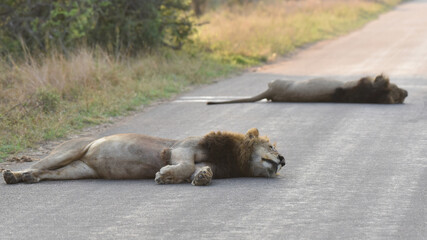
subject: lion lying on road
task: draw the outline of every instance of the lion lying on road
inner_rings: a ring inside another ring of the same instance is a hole
[[[163,139],[137,134],[121,134],[95,139],[86,138],[68,141],[61,145],[45,158],[33,165],[29,170],[17,171],[4,170],[3,176],[6,183],[11,184],[22,182],[35,183],[44,180],[86,179],[91,178],[114,179],[140,179],[155,178],[156,182],[160,184],[179,183],[187,181],[191,181],[193,185],[209,185],[212,178],[249,177],[274,177],[279,170],[285,165],[285,160],[266,137],[260,137],[257,129],[253,128],[248,131],[246,135],[228,132],[213,132],[201,137],[191,137],[180,140]]]
[[[368,77],[361,78],[360,80],[347,82],[343,82],[335,80],[320,78],[302,81],[280,80],[276,80],[268,84],[268,89],[264,92],[256,96],[249,98],[217,102],[207,102],[208,105],[213,104],[240,103],[255,102],[264,99],[275,102],[326,102],[349,103],[368,103],[391,104],[402,103],[408,95],[407,91],[398,87],[394,84],[390,83],[389,78],[383,75],[378,75],[375,79]]]

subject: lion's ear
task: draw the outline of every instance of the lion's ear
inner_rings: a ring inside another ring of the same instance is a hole
[[[248,139],[258,138],[259,134],[259,132],[257,128],[252,128],[248,130],[246,134],[246,137],[250,138]]]
[[[376,77],[374,81],[374,86],[378,88],[387,88],[389,86],[390,82],[389,83],[389,78],[382,74],[377,76]]]

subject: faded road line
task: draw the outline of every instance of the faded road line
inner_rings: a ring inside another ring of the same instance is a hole
[[[231,100],[235,99],[246,98],[252,97],[250,96],[183,96],[173,101],[173,103],[179,103],[198,102],[217,101]],[[267,100],[263,100],[261,101],[265,101]]]

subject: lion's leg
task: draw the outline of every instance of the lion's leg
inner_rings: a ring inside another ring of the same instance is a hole
[[[205,186],[210,184],[213,176],[213,172],[210,166],[207,165],[203,163],[198,163],[200,164],[196,164],[196,170],[191,177],[191,184],[195,186]]]
[[[66,180],[79,179],[98,178],[97,173],[90,167],[82,161],[74,161],[68,165],[58,169],[54,170],[44,170],[34,169],[26,171],[21,173],[22,175],[22,181],[28,183],[36,183],[42,180]]]
[[[172,165],[168,165],[161,168],[159,172],[156,173],[155,180],[158,184],[165,184],[180,183],[188,180],[191,176],[195,169],[194,164],[184,163],[178,163],[180,164]]]
[[[46,170],[52,170],[60,168],[72,162],[81,158],[85,153],[87,149],[88,144],[94,140],[93,138],[84,138],[82,139],[77,139],[65,142],[52,151],[48,156],[31,166],[31,169]]]
[[[180,149],[176,149],[172,150],[171,155],[171,165],[168,165],[161,168],[159,172],[156,173],[155,181],[159,184],[181,183],[188,180],[195,171],[194,156],[194,152],[188,150],[184,148]]]

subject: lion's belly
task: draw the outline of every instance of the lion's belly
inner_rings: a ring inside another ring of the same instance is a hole
[[[108,137],[99,139],[92,143],[92,144],[85,155],[81,160],[95,170],[100,178],[111,179],[135,179],[154,178],[156,172],[160,171],[160,168],[166,165],[166,160],[162,159],[161,153],[165,148],[169,147],[176,141],[148,137],[148,136],[133,134],[128,134],[124,135],[115,135]]]
[[[94,169],[100,178],[109,179],[141,179],[154,178],[155,173],[159,171],[161,167],[165,166],[167,164],[161,164],[160,158],[157,162],[152,159],[136,158],[132,157],[114,156],[95,156],[97,157],[92,157],[88,160],[84,159],[83,161],[87,163],[90,167]]]
[[[332,80],[319,78],[317,79],[313,79],[301,81],[297,81],[283,90],[280,99],[273,99],[273,101],[294,102],[328,102],[332,100],[332,96],[336,89],[343,86],[343,82],[335,80]]]

